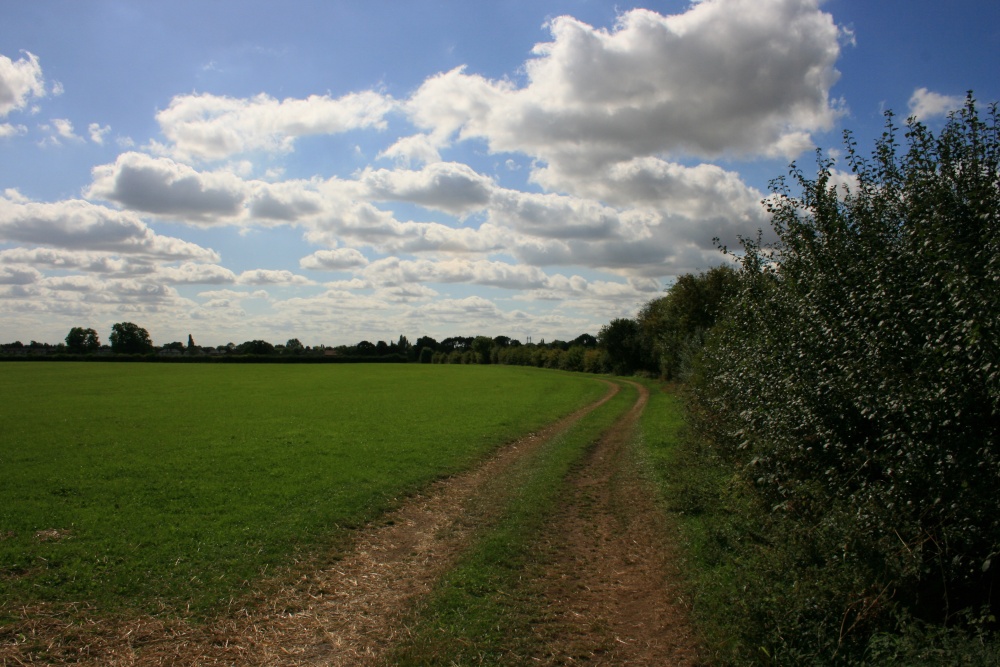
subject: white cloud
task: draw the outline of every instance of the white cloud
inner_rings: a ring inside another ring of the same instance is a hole
[[[397,303],[408,303],[418,301],[426,301],[438,296],[438,292],[426,286],[418,284],[409,284],[407,285],[396,285],[376,290],[374,296],[387,301]]]
[[[558,165],[565,173],[585,173],[598,165],[665,152],[712,157],[722,154],[757,156],[793,155],[812,144],[809,132],[828,130],[840,112],[829,101],[829,91],[839,75],[833,66],[839,54],[839,32],[830,15],[818,10],[818,0],[706,0],[673,17],[638,8],[622,15],[613,31],[597,29],[565,15],[548,24],[554,41],[535,46],[535,58],[526,63],[527,85],[518,89],[510,81],[490,81],[459,68],[427,80],[405,106],[416,124],[442,145],[449,137],[485,139],[494,152],[521,152]]]
[[[263,93],[248,100],[207,94],[176,96],[167,108],[157,113],[156,118],[164,135],[170,143],[164,149],[180,159],[215,161],[256,150],[283,152],[291,150],[295,138],[311,135],[340,133],[361,128],[381,128],[385,126],[384,116],[395,106],[392,99],[376,92],[367,91],[336,98],[314,95],[304,99],[285,99],[280,101]]]
[[[419,134],[399,139],[391,146],[376,157],[381,158],[389,158],[405,164],[426,164],[439,162],[441,158],[439,150],[440,146],[436,144],[433,138],[425,134]]]
[[[404,260],[394,257],[373,261],[361,273],[361,277],[375,284],[383,286],[393,286],[427,282],[434,283],[455,283],[474,284],[511,289],[531,289],[546,285],[548,280],[544,272],[536,267],[484,260],[452,259],[437,261],[424,259],[416,260]]]
[[[297,275],[287,270],[278,270],[256,269],[242,272],[237,279],[237,284],[252,285],[262,285],[266,284],[283,285],[313,285],[315,282],[303,276]]]
[[[27,133],[27,127],[23,125],[14,125],[7,123],[2,123],[0,126],[0,138],[5,138],[15,136],[23,135]]]
[[[38,283],[46,289],[63,292],[96,293],[100,292],[105,289],[106,285],[103,281],[93,276],[83,275],[72,275],[66,276],[46,277]]]
[[[324,196],[317,191],[315,183],[302,181],[292,181],[270,184],[257,181],[253,185],[253,197],[249,211],[250,218],[255,221],[270,223],[295,223],[321,213],[328,209],[330,205]]]
[[[186,262],[176,267],[160,267],[155,274],[157,279],[170,284],[197,284],[201,285],[212,284],[234,284],[237,280],[237,276],[230,270],[215,264],[209,264]]]
[[[361,252],[352,248],[339,248],[331,250],[320,250],[300,260],[300,267],[312,270],[337,271],[362,267],[366,266],[369,262]]]
[[[67,119],[52,119],[52,124],[58,137],[72,141],[78,142],[83,140],[81,137],[75,134],[73,125],[71,121]]]
[[[944,95],[930,91],[926,88],[922,87],[915,90],[909,101],[910,115],[914,116],[919,120],[926,120],[933,117],[946,115],[948,112],[956,110],[962,107],[964,103],[964,98],[959,96],[952,96]]]
[[[12,61],[8,56],[0,55],[0,117],[5,117],[15,110],[20,110],[26,107],[30,98],[35,97],[44,97],[46,93],[42,71],[37,56],[29,52],[21,52],[25,55],[17,61]]]
[[[114,202],[130,209],[165,217],[174,217],[194,222],[209,223],[229,222],[243,213],[243,206],[248,194],[248,186],[240,178],[228,172],[203,173],[167,158],[155,158],[137,152],[128,152],[120,155],[114,164],[98,166],[93,169],[93,182],[86,196]]]
[[[23,265],[9,265],[5,266],[0,266],[0,285],[27,285],[35,283],[42,279],[42,274],[36,269],[32,267]]]
[[[79,250],[110,251],[126,254],[154,257],[160,260],[179,260],[218,261],[218,255],[213,251],[180,239],[157,235],[143,222],[131,213],[113,210],[80,200],[69,200],[52,203],[42,203],[17,201],[0,196],[0,240]]]
[[[403,170],[367,169],[360,175],[359,181],[365,188],[367,197],[377,201],[382,200],[403,201],[442,211],[460,217],[485,207],[495,186],[492,179],[477,173],[466,164],[440,162],[429,165],[418,171]]]
[[[69,270],[79,270],[95,273],[113,275],[141,275],[150,273],[155,269],[149,260],[139,257],[121,257],[113,253],[70,250],[55,248],[31,248],[17,247],[0,251],[0,264],[26,264],[46,269]]]
[[[99,145],[103,145],[105,136],[109,133],[111,129],[110,126],[102,126],[98,123],[90,123],[88,127],[88,131],[91,141]]]

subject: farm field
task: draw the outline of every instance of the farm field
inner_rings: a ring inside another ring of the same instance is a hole
[[[322,548],[335,547],[347,531],[374,518],[435,479],[469,468],[497,447],[603,396],[607,386],[593,378],[517,367],[424,365],[310,365],[0,364],[0,471],[0,629],[25,605],[81,603],[111,614],[157,611],[197,616],[220,608],[272,571]]]

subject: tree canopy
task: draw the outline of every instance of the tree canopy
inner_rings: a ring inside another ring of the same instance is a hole
[[[147,330],[131,322],[124,322],[113,325],[109,338],[112,350],[116,353],[127,354],[142,354],[152,351],[153,345]]]
[[[93,328],[73,327],[66,336],[65,340],[67,347],[71,352],[80,353],[94,352],[100,348],[100,343],[97,332]]]

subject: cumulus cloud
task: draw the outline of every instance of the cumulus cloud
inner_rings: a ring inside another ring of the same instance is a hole
[[[495,187],[492,179],[477,173],[466,164],[440,162],[429,165],[418,171],[406,170],[366,169],[359,178],[361,184],[366,190],[365,195],[374,200],[388,200],[409,202],[457,216],[463,216],[473,211],[482,209],[489,202],[491,191]]]
[[[80,270],[94,273],[114,275],[139,275],[153,272],[154,266],[150,259],[142,257],[122,257],[114,253],[104,252],[95,252],[39,247],[33,248],[17,247],[0,251],[0,263],[6,264],[15,263],[22,263],[49,269],[68,270]]]
[[[175,267],[168,266],[157,269],[155,275],[157,279],[170,284],[197,284],[201,285],[216,284],[233,284],[238,280],[234,272],[219,265],[189,262],[185,262]]]
[[[29,52],[22,52],[23,56],[19,60],[15,61],[4,55],[0,55],[0,117],[5,117],[13,111],[24,109],[32,97],[44,97],[46,93],[43,73],[37,56]]]
[[[215,262],[220,258],[214,251],[180,239],[158,235],[132,213],[110,209],[81,200],[69,200],[52,203],[26,202],[0,197],[0,240],[79,250],[111,251],[119,253],[155,257],[161,260],[191,260]]]
[[[546,285],[548,279],[544,272],[536,267],[485,260],[451,259],[438,261],[425,259],[415,260],[404,260],[395,257],[378,260],[369,264],[360,275],[368,281],[385,286],[390,286],[429,282],[434,283],[457,283],[474,284],[511,289],[531,289]]]
[[[664,152],[712,157],[723,154],[792,156],[811,145],[810,132],[830,129],[839,112],[829,99],[829,91],[839,76],[834,66],[839,53],[839,31],[829,14],[819,11],[818,0],[704,0],[678,15],[664,16],[641,8],[624,13],[613,30],[597,29],[565,15],[549,23],[553,41],[535,46],[533,59],[526,64],[527,84],[519,89],[509,81],[491,81],[459,68],[428,80],[405,105],[415,123],[441,144],[449,137],[485,139],[494,152],[522,152],[580,174],[598,165]]]
[[[405,164],[433,163],[442,160],[439,151],[441,147],[433,138],[426,134],[419,134],[399,139],[391,146],[376,157],[381,158],[389,158]]]
[[[340,133],[361,128],[384,128],[384,116],[394,108],[394,102],[390,97],[371,91],[345,95],[336,99],[326,96],[313,95],[305,99],[276,99],[263,93],[248,100],[208,94],[176,96],[168,107],[155,115],[163,134],[170,143],[164,149],[180,159],[214,161],[257,150],[283,152],[290,151],[296,138],[309,135]]]
[[[281,183],[271,184],[256,182],[249,212],[250,217],[256,221],[284,223],[293,223],[321,212],[328,207],[322,195],[316,191],[314,184],[301,181],[289,181]]]
[[[254,285],[262,285],[266,284],[283,285],[313,285],[315,282],[303,276],[297,275],[287,270],[278,270],[256,269],[242,272],[237,279],[237,284]]]
[[[30,266],[18,265],[10,265],[6,266],[0,266],[0,285],[26,285],[35,283],[42,279],[42,274],[36,269]]]
[[[320,250],[300,260],[300,267],[312,270],[339,271],[367,266],[369,262],[361,252],[352,248],[339,248],[330,250]]]
[[[193,222],[208,223],[224,222],[241,214],[248,192],[247,184],[230,172],[203,173],[167,158],[155,158],[142,153],[128,152],[120,155],[114,164],[97,166],[93,170],[93,182],[86,196],[116,202],[126,208],[165,217],[175,217]]]
[[[919,120],[925,120],[938,116],[943,116],[962,107],[964,103],[964,97],[944,95],[930,91],[925,86],[915,90],[909,101],[910,115],[914,116]]]

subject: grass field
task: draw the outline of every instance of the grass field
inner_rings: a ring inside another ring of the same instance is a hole
[[[198,614],[208,612],[255,584],[266,572],[338,541],[345,529],[364,523],[429,481],[472,465],[488,451],[603,395],[606,386],[592,378],[515,367],[426,365],[304,365],[30,364],[4,363],[0,373],[0,625],[22,604],[84,602],[109,613],[156,609]]]

